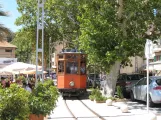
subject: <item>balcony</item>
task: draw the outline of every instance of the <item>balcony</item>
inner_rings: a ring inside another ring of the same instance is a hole
[[[161,45],[154,45],[153,51],[156,52],[161,52]]]

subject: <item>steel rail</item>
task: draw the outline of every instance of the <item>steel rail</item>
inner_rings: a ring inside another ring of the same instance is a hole
[[[81,100],[78,98],[78,99],[87,109],[88,107],[88,111],[89,110],[99,118],[101,119],[99,120],[107,120],[101,116],[90,108]]]
[[[74,120],[77,120],[77,118],[72,112],[68,106],[65,98],[64,101],[64,102],[68,110],[72,116]]]

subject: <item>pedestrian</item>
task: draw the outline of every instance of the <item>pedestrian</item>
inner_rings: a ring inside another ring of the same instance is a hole
[[[31,87],[30,89],[29,85],[24,82],[23,84],[23,88],[30,92],[32,92]]]

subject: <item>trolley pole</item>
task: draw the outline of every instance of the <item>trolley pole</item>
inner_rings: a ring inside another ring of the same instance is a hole
[[[42,81],[43,83],[44,79],[44,73],[43,75],[44,67],[44,0],[38,0],[37,16],[37,32],[36,47],[36,74],[35,78],[36,76],[36,81],[35,86],[37,86],[38,80],[38,75],[41,75]],[[41,66],[42,68],[40,73],[38,70],[38,62],[39,56],[38,58],[39,53],[42,55],[41,60]],[[41,37],[39,38],[40,35],[39,35],[41,32]],[[41,47],[40,45],[41,42]]]

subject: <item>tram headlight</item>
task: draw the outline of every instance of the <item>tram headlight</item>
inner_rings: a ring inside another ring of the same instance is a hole
[[[75,85],[73,81],[72,81],[68,84],[72,87]]]

